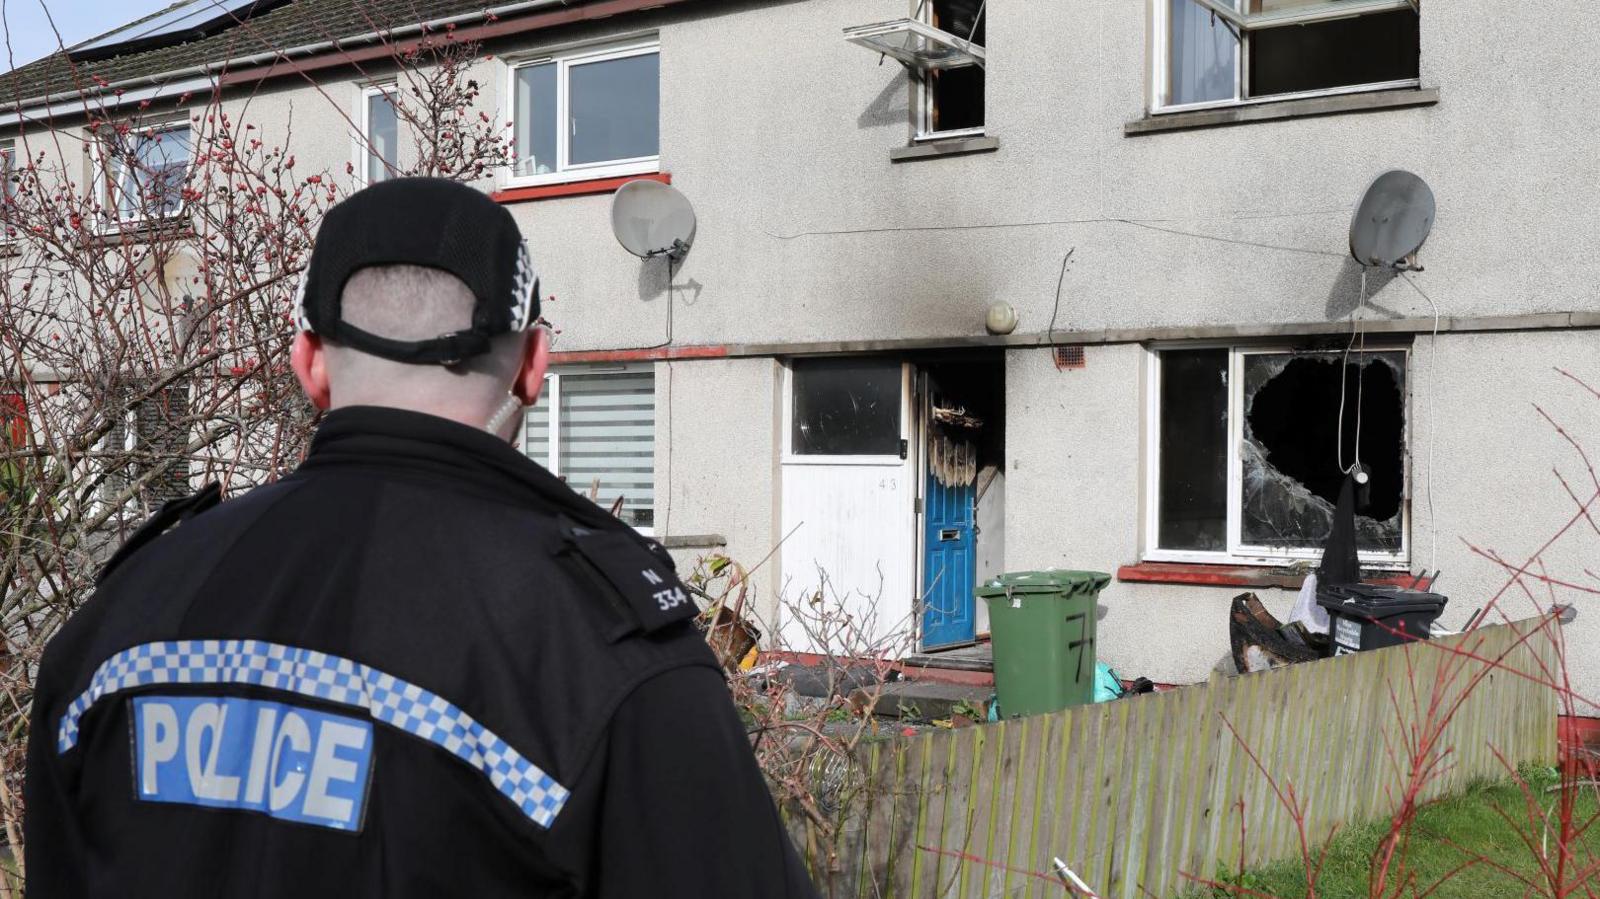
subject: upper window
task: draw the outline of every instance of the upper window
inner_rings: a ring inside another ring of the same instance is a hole
[[[920,105],[919,140],[983,134],[985,127],[985,69],[980,63],[950,68],[937,68],[927,71],[919,84]],[[980,0],[930,0],[924,4],[924,18],[936,28],[979,46],[986,45],[984,3]]]
[[[1153,0],[1157,17],[1156,87],[1155,108],[1163,110],[1352,91],[1417,86],[1419,75],[1419,17],[1412,0]]]
[[[4,243],[15,237],[19,217],[15,205],[18,189],[18,178],[15,141],[10,140],[0,141],[0,243]]]
[[[592,497],[602,507],[616,510],[621,520],[644,531],[654,526],[654,468],[655,404],[653,368],[607,372],[569,371],[549,374],[539,404],[527,411],[522,441],[524,452],[581,494]]]
[[[394,102],[395,86],[390,84],[365,87],[362,93],[362,131],[360,143],[360,168],[366,184],[375,184],[396,174],[398,158],[399,116]]]
[[[132,128],[124,133],[115,132],[102,144],[107,212],[116,222],[125,224],[175,217],[184,208],[184,190],[192,155],[191,131],[187,122],[176,125]]]
[[[659,168],[659,47],[654,43],[621,48],[593,49],[519,63],[510,69],[515,158],[511,178],[519,183],[540,183],[653,172]]]
[[[1276,564],[1317,557],[1329,534],[1346,471],[1357,464],[1370,475],[1366,489],[1357,491],[1356,526],[1359,555],[1367,564],[1401,564],[1407,559],[1406,454],[1406,350],[1302,351],[1279,348],[1225,347],[1152,352],[1149,503],[1146,558],[1153,560]]]
[[[0,196],[9,201],[16,197],[17,187],[17,170],[15,142],[11,140],[0,141]]]
[[[918,141],[984,134],[985,122],[985,0],[918,0],[913,17],[873,23],[844,29],[845,39],[883,57],[892,58],[905,66],[912,80],[917,113],[915,137]]]

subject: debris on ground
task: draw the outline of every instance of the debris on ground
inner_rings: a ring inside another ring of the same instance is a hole
[[[692,593],[705,604],[695,621],[723,668],[730,673],[749,669],[755,665],[758,645],[762,634],[745,613],[749,587],[748,574],[742,565],[721,554],[708,557],[701,569],[691,576],[687,585]]]
[[[1254,593],[1244,593],[1235,597],[1230,607],[1229,628],[1232,661],[1238,673],[1249,673],[1322,658],[1325,654],[1326,637],[1312,633],[1298,622],[1285,625],[1269,612]]]
[[[1123,696],[1125,691],[1115,670],[1105,663],[1097,661],[1096,666],[1094,688],[1094,699],[1096,703],[1111,701]]]

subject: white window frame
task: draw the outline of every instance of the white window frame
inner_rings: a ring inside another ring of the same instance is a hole
[[[13,204],[18,186],[12,180],[17,171],[17,141],[11,137],[0,141],[0,160],[0,178],[5,179],[0,185],[0,202],[9,206]],[[21,238],[21,231],[16,222],[8,220],[15,212],[14,206],[6,215],[0,217],[0,255],[9,255],[17,252],[17,245]],[[7,227],[16,230],[15,236],[6,234]]]
[[[561,382],[564,375],[623,374],[641,372],[650,372],[654,384],[655,365],[651,363],[626,363],[618,365],[584,366],[547,371],[538,402],[547,410],[549,425],[547,460],[540,461],[551,474],[561,477],[560,448],[560,414]],[[526,455],[527,420],[525,412],[516,434],[516,444],[518,451]],[[654,526],[634,527],[636,532],[646,536],[654,536]],[[577,492],[583,495],[589,486],[568,484]],[[652,436],[651,445],[653,465],[658,440]],[[653,499],[652,510],[658,510],[659,506]],[[659,411],[659,402],[654,406]]]
[[[1252,26],[1250,18],[1218,11],[1226,8],[1226,0],[1190,0],[1201,7],[1217,11],[1217,17],[1227,22],[1241,37],[1234,61],[1235,98],[1179,104],[1167,102],[1171,35],[1170,0],[1149,0],[1152,19],[1151,74],[1149,105],[1152,115],[1262,104],[1301,99],[1420,87],[1420,78],[1406,79],[1252,97],[1243,96],[1249,78],[1248,55],[1243,38],[1248,32],[1270,27],[1301,24],[1416,8],[1411,0],[1347,0],[1350,5],[1337,15],[1320,8],[1306,13],[1252,17],[1262,20]]]
[[[141,214],[135,217],[123,218],[119,212],[120,186],[113,179],[113,161],[106,147],[106,137],[90,140],[96,189],[103,209],[101,228],[106,231],[115,231],[174,221],[183,217],[187,211],[187,200],[180,195],[177,207],[171,212],[161,217],[153,218]],[[188,131],[190,136],[190,156],[185,173],[185,179],[195,164],[194,128],[188,119],[137,126],[136,130],[154,135],[182,130]],[[105,126],[114,128],[113,123],[107,122]]]
[[[0,165],[0,178],[4,179],[0,186],[0,198],[8,199],[14,196],[16,188],[11,179],[16,173],[17,148],[15,138],[0,139],[0,159],[4,160]]]
[[[988,115],[987,96],[985,96],[984,123],[978,127],[939,131],[933,130],[933,92],[931,84],[933,72],[929,71],[915,86],[918,114],[917,126],[913,141],[918,142],[939,141],[987,135]],[[922,22],[931,25],[933,14],[932,1],[928,0],[919,18]],[[987,79],[985,74],[985,94],[987,94]],[[986,64],[978,67],[986,71]],[[986,8],[980,14],[986,16]]]
[[[382,95],[395,96],[398,92],[398,83],[391,81],[360,85],[358,96],[358,130],[352,142],[354,156],[353,165],[355,184],[358,189],[372,184],[368,176],[369,162],[373,155],[371,147],[370,132],[370,102],[373,97]],[[396,155],[398,164],[400,127],[397,113]]]
[[[504,167],[503,185],[507,187],[536,186],[632,175],[658,173],[660,169],[659,132],[657,153],[647,156],[570,165],[568,158],[570,139],[569,104],[569,72],[573,66],[661,53],[659,39],[653,37],[647,40],[578,49],[527,57],[508,62],[505,68],[505,96],[509,113],[505,119],[514,122],[517,105],[517,72],[523,68],[551,63],[557,67],[556,85],[557,163],[554,171],[542,174],[518,175],[514,164]],[[657,100],[658,118],[661,108],[659,90]]]
[[[1146,347],[1146,382],[1144,420],[1145,469],[1142,561],[1279,567],[1301,561],[1320,560],[1321,548],[1283,548],[1245,545],[1242,538],[1242,482],[1243,460],[1239,449],[1243,436],[1243,377],[1245,356],[1304,352],[1306,348],[1283,343],[1245,344],[1222,342],[1189,341],[1152,343]],[[1159,547],[1160,454],[1161,442],[1161,354],[1167,350],[1228,349],[1227,530],[1228,550],[1218,551],[1164,549]],[[1406,361],[1402,398],[1404,416],[1402,465],[1404,469],[1401,502],[1401,546],[1397,552],[1358,551],[1358,560],[1363,567],[1385,570],[1409,570],[1412,541],[1411,388],[1411,347],[1386,343],[1367,346],[1367,353],[1401,353]]]

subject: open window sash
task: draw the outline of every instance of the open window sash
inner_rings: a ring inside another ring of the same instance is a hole
[[[1291,25],[1301,25],[1378,13],[1409,9],[1420,12],[1420,0],[1254,0],[1263,8],[1259,12],[1248,12],[1247,7],[1253,0],[1192,0],[1219,17],[1240,32],[1245,32]]]
[[[910,69],[924,71],[958,68],[973,65],[985,67],[986,54],[983,46],[917,19],[903,18],[895,20],[853,27],[844,29],[845,40],[890,57]]]

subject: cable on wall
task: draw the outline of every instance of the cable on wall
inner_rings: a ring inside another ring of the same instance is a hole
[[[1430,342],[1428,373],[1429,387],[1426,403],[1428,425],[1426,457],[1427,463],[1426,504],[1430,537],[1430,568],[1437,570],[1437,556],[1438,532],[1435,523],[1435,513],[1433,495],[1433,483],[1435,479],[1434,452],[1437,424],[1434,412],[1434,397],[1438,389],[1438,383],[1435,375],[1438,349],[1437,344],[1441,318],[1438,305],[1431,298],[1406,272],[1400,275],[1432,308],[1434,321]]]
[[[1360,279],[1360,298],[1357,305],[1351,312],[1352,328],[1351,337],[1344,352],[1340,373],[1340,399],[1336,432],[1336,452],[1339,468],[1344,475],[1356,474],[1358,482],[1365,482],[1360,459],[1360,449],[1364,388],[1364,377],[1365,333],[1359,313],[1365,306],[1367,295],[1367,269],[1363,266]],[[1356,346],[1358,339],[1360,343],[1357,374],[1358,388],[1355,431],[1354,460],[1350,466],[1345,466],[1343,460],[1343,429],[1345,414],[1350,351]]]

